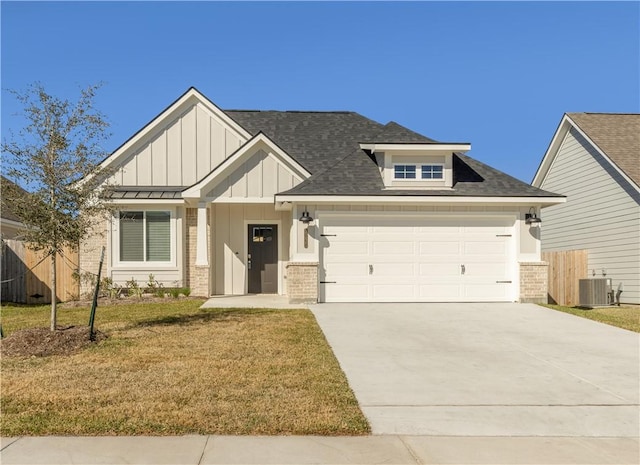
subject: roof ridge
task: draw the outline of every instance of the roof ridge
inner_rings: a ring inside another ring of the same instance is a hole
[[[630,113],[622,112],[624,113],[608,112],[567,112],[568,115],[582,114],[589,115],[601,115],[622,116],[640,116],[640,113]]]
[[[248,109],[225,109],[222,111],[229,112],[242,112],[265,113],[269,112],[280,113],[299,113],[322,114],[358,114],[357,112],[344,110],[270,110]]]

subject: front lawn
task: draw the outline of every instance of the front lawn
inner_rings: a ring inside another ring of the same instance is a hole
[[[603,307],[588,309],[555,305],[543,305],[546,307],[556,310],[575,315],[625,329],[636,332],[640,332],[640,307],[627,306],[613,307]]]
[[[369,427],[339,366],[312,314],[306,310],[200,309],[201,300],[180,299],[163,303],[143,303],[97,307],[96,328],[109,336],[106,340],[71,355],[42,357],[2,357],[1,399],[2,421],[0,432],[1,436],[40,435],[170,435],[193,434],[286,434],[351,435],[368,434]],[[21,328],[47,326],[49,306],[27,307],[3,306],[1,310],[5,336]],[[87,325],[89,309],[61,307],[59,311],[59,325]]]

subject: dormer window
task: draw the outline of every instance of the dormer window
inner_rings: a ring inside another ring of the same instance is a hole
[[[394,179],[416,179],[416,165],[404,164],[395,164],[394,167]]]
[[[453,162],[455,155],[464,153],[470,149],[470,144],[462,143],[419,142],[414,143],[361,143],[360,147],[375,157],[385,189],[405,189],[409,190],[452,189],[454,185]]]
[[[432,179],[436,180],[440,180],[444,178],[444,165],[440,164],[423,164],[421,167],[421,178],[427,180]]]
[[[444,164],[394,164],[394,180],[423,180],[427,181],[432,180],[444,180]]]

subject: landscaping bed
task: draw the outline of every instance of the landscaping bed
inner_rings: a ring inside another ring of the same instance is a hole
[[[107,337],[58,355],[42,356],[11,356],[2,342],[1,406],[3,419],[0,431],[1,436],[43,435],[299,434],[340,435],[368,434],[369,427],[339,366],[312,314],[306,310],[235,309],[200,309],[203,300],[183,298],[174,300],[98,306],[96,328]],[[7,341],[26,328],[46,326],[49,307],[2,306],[2,322]],[[85,330],[90,308],[63,305],[59,310],[59,324]]]

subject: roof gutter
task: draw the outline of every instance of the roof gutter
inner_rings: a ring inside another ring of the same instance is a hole
[[[529,206],[534,205],[545,207],[565,203],[567,197],[488,197],[438,196],[374,196],[344,195],[293,195],[275,194],[274,199],[276,203],[290,202],[294,203],[335,204],[341,203],[348,204],[449,204],[478,204],[485,203],[498,204],[521,205]]]

